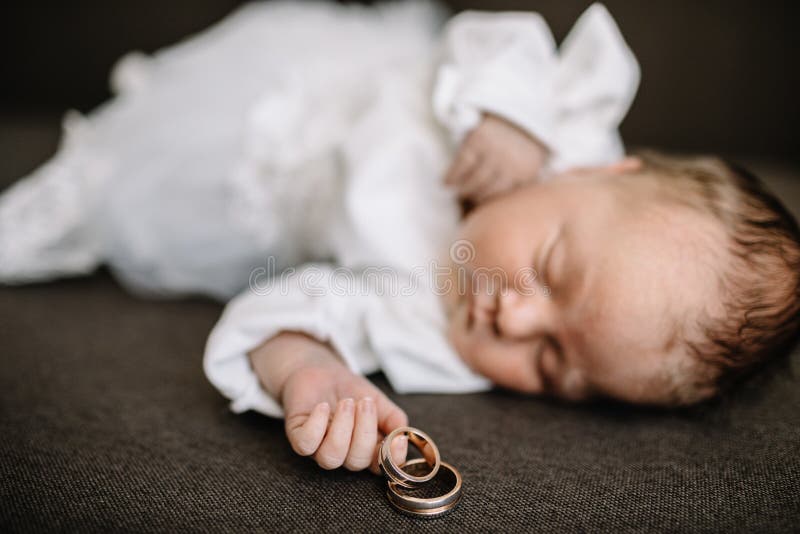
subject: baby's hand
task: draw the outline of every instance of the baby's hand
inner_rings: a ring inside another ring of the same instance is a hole
[[[280,397],[285,415],[285,430],[291,446],[299,455],[310,456],[324,469],[333,469],[343,466],[351,471],[369,468],[378,474],[377,447],[385,435],[408,422],[406,414],[367,379],[351,372],[329,346],[300,334],[283,333],[269,341],[251,354],[253,366],[267,391]],[[397,438],[392,445],[392,456],[398,464],[405,460],[407,442]]]
[[[537,181],[547,155],[547,150],[540,142],[509,122],[496,116],[485,114],[480,124],[468,134],[458,151],[452,164],[445,177],[445,183],[456,188],[461,198],[479,203],[493,196]]]
[[[377,446],[384,436],[396,428],[407,424],[406,414],[365,378],[354,374],[342,365],[334,368],[305,367],[295,372],[289,379],[284,389],[283,402],[286,418],[286,433],[293,448],[299,455],[310,456],[324,469],[332,469],[342,466],[350,470],[359,470],[370,467],[373,472],[378,473]],[[405,460],[405,444],[398,439],[393,444],[393,458],[400,463]]]

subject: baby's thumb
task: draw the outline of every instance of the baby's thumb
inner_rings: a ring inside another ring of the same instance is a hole
[[[390,446],[390,452],[396,465],[401,466],[406,460],[408,449],[408,439],[404,434],[395,438]]]
[[[395,465],[399,467],[406,461],[408,442],[408,438],[403,435],[395,437],[390,445],[390,454]],[[376,445],[375,454],[370,470],[375,474],[381,474],[380,463],[380,457],[381,451],[385,438],[386,437],[379,433],[379,438]]]
[[[290,443],[295,452],[303,456],[309,456],[315,453],[319,447],[325,435],[330,414],[330,406],[327,402],[323,402],[316,405],[308,416],[304,414],[291,415],[287,414],[285,421],[285,430]]]

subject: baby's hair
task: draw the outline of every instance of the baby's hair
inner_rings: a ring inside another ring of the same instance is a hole
[[[689,350],[708,371],[697,373],[694,383],[675,384],[674,403],[687,404],[701,399],[701,392],[711,385],[715,391],[722,391],[774,358],[787,354],[800,333],[800,231],[794,218],[774,195],[769,192],[758,178],[740,166],[714,157],[673,157],[651,152],[644,152],[639,155],[643,163],[643,172],[657,178],[671,199],[709,215],[722,224],[727,238],[727,266],[718,273],[721,298],[722,316],[702,314],[698,325],[699,339],[686,338]]]

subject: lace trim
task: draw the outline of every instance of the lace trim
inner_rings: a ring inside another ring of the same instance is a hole
[[[152,77],[153,59],[145,54],[137,51],[129,53],[120,58],[112,70],[110,78],[110,83],[112,91],[117,95],[125,93],[138,92],[148,86]]]
[[[285,239],[284,228],[291,227],[313,248],[320,237],[313,229],[322,227],[337,189],[341,187],[339,180],[341,174],[339,150],[350,122],[352,111],[345,106],[326,105],[328,98],[303,88],[310,86],[297,79],[291,79],[284,86],[268,91],[253,107],[248,117],[241,161],[231,176],[233,217],[254,236],[263,248],[271,247],[280,240]],[[292,224],[283,224],[290,219]]]
[[[100,260],[98,240],[87,222],[90,218],[96,193],[110,171],[109,161],[89,153],[85,139],[91,134],[91,124],[77,112],[69,112],[63,122],[64,135],[58,151],[53,158],[30,175],[13,185],[0,199],[0,280],[7,283],[18,283],[50,278],[62,275],[88,273],[96,267]]]

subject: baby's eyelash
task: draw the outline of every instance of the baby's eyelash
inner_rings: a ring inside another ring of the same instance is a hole
[[[553,252],[560,243],[563,229],[563,225],[560,225],[554,236],[549,243],[545,254],[543,258],[539,258],[541,259],[537,273],[537,277],[540,284],[544,286],[549,284],[549,280],[551,276],[551,267]]]
[[[559,362],[563,362],[564,358],[563,349],[561,343],[554,337],[548,335],[549,343],[555,355]]]
[[[545,339],[540,343],[534,359],[534,363],[538,376],[542,383],[543,394],[552,394],[554,385],[548,372],[546,372],[544,364],[543,365],[544,358],[548,349],[548,343]]]
[[[560,388],[560,382],[562,374],[564,362],[563,354],[560,343],[553,337],[548,335],[541,344],[538,357],[536,360],[537,370],[546,393],[553,394],[557,392]],[[549,366],[545,366],[544,362],[547,357],[555,359]],[[553,371],[553,362],[557,371]]]

